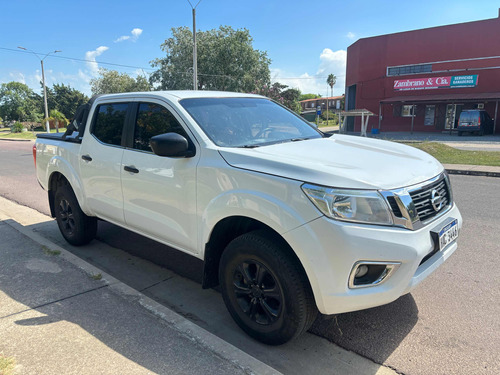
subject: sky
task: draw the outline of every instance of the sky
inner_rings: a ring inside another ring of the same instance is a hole
[[[0,83],[15,81],[23,82],[39,93],[41,77],[40,59],[32,53],[17,48],[23,47],[44,57],[46,53],[56,50],[62,51],[48,56],[44,60],[46,84],[63,83],[90,95],[89,80],[97,76],[99,67],[116,70],[133,75],[147,75],[154,71],[150,63],[153,59],[166,56],[159,47],[171,34],[171,29],[182,26],[192,27],[192,10],[187,0],[145,0],[139,1],[119,0],[44,0],[0,0]],[[421,0],[417,2],[364,0],[336,1],[212,0],[201,0],[196,9],[196,30],[215,29],[222,25],[248,29],[253,39],[253,48],[266,52],[271,61],[271,79],[298,89],[303,93],[312,93],[324,96],[332,94],[326,83],[327,74],[334,73],[337,77],[333,95],[344,94],[347,47],[361,38],[410,30],[498,17],[500,4],[496,1],[444,0]],[[199,0],[190,0],[194,6]]]

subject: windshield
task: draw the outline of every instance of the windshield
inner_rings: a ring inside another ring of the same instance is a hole
[[[193,98],[180,100],[180,103],[194,119],[206,134],[216,145],[224,147],[256,147],[264,145],[322,137],[320,132],[296,115],[270,100],[262,98]]]

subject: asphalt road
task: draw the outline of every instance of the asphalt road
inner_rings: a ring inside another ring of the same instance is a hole
[[[403,374],[500,374],[500,278],[497,271],[500,243],[500,178],[462,176],[451,176],[455,198],[464,218],[464,225],[459,238],[459,249],[446,263],[411,293],[388,305],[372,309],[330,317],[320,317],[313,326],[312,332],[345,348],[394,369]],[[148,259],[193,280],[199,280],[200,263],[192,258],[110,224],[100,223],[98,239],[113,249],[123,249],[130,255],[117,270],[126,270],[122,279],[131,278],[135,266],[136,279],[151,277],[156,271],[161,281],[161,267],[141,266],[141,259]],[[0,195],[48,214],[47,194],[39,187],[35,179],[30,142],[14,142],[0,141]],[[223,338],[232,339],[213,317],[213,307],[201,299],[194,305],[190,305],[194,292],[184,285],[177,288],[178,294],[155,294],[154,287],[147,291],[155,298],[167,304]],[[108,259],[105,254],[86,255],[107,270],[116,266],[115,252],[110,251]],[[179,294],[185,294],[191,298],[179,298]],[[206,311],[200,312],[200,302]]]

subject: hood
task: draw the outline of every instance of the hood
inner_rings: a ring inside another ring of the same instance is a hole
[[[254,148],[226,148],[218,150],[228,164],[234,167],[321,185],[342,188],[369,189],[391,189],[403,187],[422,182],[435,176],[443,171],[443,167],[435,158],[424,152],[412,147],[392,142],[354,136],[340,135],[335,135],[331,137],[284,143]]]

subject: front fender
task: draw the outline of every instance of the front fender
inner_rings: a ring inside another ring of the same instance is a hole
[[[209,241],[212,231],[218,222],[226,218],[234,216],[247,217],[263,223],[281,235],[302,225],[320,216],[322,216],[305,197],[300,196],[292,202],[301,207],[295,207],[288,202],[282,200],[275,196],[257,191],[253,190],[233,190],[221,193],[209,202],[201,216],[200,249],[203,249],[205,244]],[[296,187],[298,194],[300,191],[300,186],[298,183]]]

